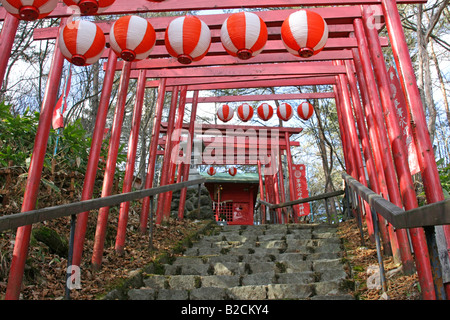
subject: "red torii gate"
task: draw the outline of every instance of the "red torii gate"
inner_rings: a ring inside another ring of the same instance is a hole
[[[408,210],[417,206],[407,160],[407,152],[400,138],[400,127],[394,118],[395,110],[391,100],[386,69],[377,30],[368,26],[373,18],[372,8],[368,4],[375,4],[384,17],[401,82],[412,118],[415,124],[418,158],[428,203],[444,200],[421,101],[395,0],[345,0],[339,1],[307,0],[300,3],[304,6],[334,5],[361,5],[360,12],[356,6],[349,13],[347,23],[353,26],[356,45],[350,46],[351,56],[335,58],[331,55],[329,59],[335,60],[333,66],[317,69],[317,73],[305,63],[307,70],[299,71],[282,70],[283,77],[314,76],[319,72],[325,77],[335,77],[333,87],[335,91],[346,166],[349,174],[365,183],[363,161],[358,147],[361,142],[372,188],[400,207],[404,206]],[[28,211],[34,209],[53,110],[56,100],[63,62],[63,57],[56,47],[41,111],[41,116],[27,182],[22,211]],[[136,9],[130,8],[129,1],[119,0],[103,14],[117,14],[156,11],[168,11],[255,7],[267,8],[293,6],[293,1],[248,1],[244,4],[233,0],[224,3],[201,0],[175,5],[171,0],[156,4],[141,0],[133,2]],[[94,146],[102,137],[106,114],[117,57],[110,52],[93,141],[93,146],[83,191],[83,198],[92,198],[92,173],[96,171],[99,149]],[[417,268],[424,299],[435,299],[438,293],[434,290],[430,263],[423,230],[418,228],[410,230]],[[18,228],[6,299],[17,299],[27,252],[31,226]],[[139,96],[145,91],[147,77],[162,77],[158,86],[158,112],[161,108],[167,83],[171,80],[177,81],[179,77],[206,76],[187,71],[154,70],[145,72],[139,69]],[[5,19],[1,35],[0,50],[0,79],[2,80],[18,23],[17,19],[0,10],[0,19]],[[405,269],[409,269],[413,263],[405,233],[398,229],[390,240],[394,255],[400,254]],[[118,105],[113,128],[119,128],[123,114],[124,99],[133,66],[126,62],[123,67]],[[111,139],[110,154],[107,161],[112,167],[117,138],[120,134],[120,129],[116,129]],[[69,14],[60,3],[57,8],[49,17],[62,17],[62,25]],[[243,71],[234,72],[231,68],[221,71],[220,76],[249,76]],[[136,100],[135,114],[137,119],[143,101]],[[449,248],[450,231],[448,227],[443,227]],[[356,134],[355,118],[351,109],[353,105],[361,141]],[[254,81],[260,81],[258,85],[263,85],[264,78],[254,77]],[[153,137],[159,136],[159,126],[154,128]],[[397,3],[425,3],[426,1],[405,1]],[[151,150],[156,150],[157,142],[152,139]],[[391,150],[396,157],[385,157]],[[274,72],[264,67],[267,76]],[[446,283],[446,293],[450,297],[450,289]],[[161,114],[157,113],[156,121],[161,121]],[[275,63],[273,56],[266,62]],[[216,72],[207,77],[219,77]],[[175,109],[174,110],[170,119],[174,121]],[[371,156],[369,146],[374,149]],[[270,49],[279,50],[276,45]],[[398,240],[398,247],[392,242]],[[386,120],[382,117],[385,110]],[[109,183],[105,182],[106,191]],[[332,10],[340,9],[334,6]],[[362,105],[359,98],[361,93]],[[365,119],[368,127],[364,126]],[[169,67],[163,63],[165,69]]]

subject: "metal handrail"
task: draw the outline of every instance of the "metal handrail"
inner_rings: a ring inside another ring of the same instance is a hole
[[[450,224],[450,198],[442,201],[405,211],[404,209],[397,206],[385,199],[368,188],[346,173],[341,174],[345,181],[346,187],[351,189],[358,196],[369,204],[373,223],[376,245],[378,262],[380,267],[380,273],[381,283],[384,291],[386,291],[386,281],[380,247],[380,240],[378,234],[378,217],[377,213],[385,218],[387,222],[397,229],[423,228],[426,238],[430,259],[430,263],[433,270],[433,280],[436,290],[436,294],[439,299],[445,300],[446,295],[442,281],[442,273],[435,234],[434,227],[438,225],[446,225]]]
[[[270,208],[271,209],[277,209],[296,205],[313,201],[325,199],[338,196],[343,194],[346,192],[343,190],[333,191],[335,192],[326,193],[306,198],[299,199],[282,203],[278,204],[274,204],[258,199],[257,202],[258,202],[258,206],[262,204]]]
[[[39,209],[0,217],[0,232],[44,221],[67,216],[71,216],[71,221],[68,260],[68,267],[66,277],[65,299],[70,301],[70,289],[68,283],[72,273],[71,267],[72,261],[74,238],[76,218],[77,214],[88,211],[116,205],[123,203],[148,197],[152,199],[156,195],[167,192],[180,190],[193,185],[198,185],[200,194],[200,187],[207,180],[204,178],[152,188],[99,198]],[[149,245],[152,249],[153,233],[152,229],[153,223],[150,224]],[[151,213],[150,222],[153,218],[153,199],[150,202],[150,211]]]
[[[101,208],[117,205],[121,203],[140,199],[153,196],[170,191],[177,191],[189,186],[201,184],[207,181],[203,178],[190,181],[161,186],[153,188],[124,193],[95,199],[87,200],[56,206],[8,215],[0,217],[0,232],[10,229],[14,229],[20,227],[44,221],[67,216]]]
[[[450,199],[426,205],[406,211],[385,199],[381,196],[359,182],[348,174],[343,173],[342,176],[346,183],[379,214],[385,218],[389,223],[397,229],[444,225],[450,224]]]

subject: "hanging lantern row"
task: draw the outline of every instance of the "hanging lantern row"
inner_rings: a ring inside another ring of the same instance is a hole
[[[250,120],[253,116],[254,111],[252,106],[247,103],[244,103],[237,108],[237,113],[238,117],[241,121],[246,122]],[[297,113],[300,119],[307,121],[313,115],[314,109],[312,105],[307,102],[302,102],[297,108]],[[286,121],[290,120],[294,113],[293,108],[290,104],[286,103],[281,103],[276,111],[277,115],[281,120]],[[268,121],[274,114],[273,107],[267,103],[262,103],[257,109],[256,113],[260,119],[264,121]],[[234,112],[233,108],[226,104],[224,104],[219,108],[217,112],[217,116],[221,121],[226,122],[230,121],[233,118]]]
[[[215,175],[216,173],[216,169],[212,166],[208,168],[207,173],[211,176]],[[237,172],[237,169],[234,167],[232,167],[228,169],[228,173],[232,176],[235,176]]]
[[[265,22],[257,15],[250,12],[241,12],[230,15],[222,25],[220,34],[222,45],[227,53],[242,60],[247,60],[259,54],[264,48],[268,39],[268,32]],[[312,11],[302,9],[290,15],[283,23],[281,29],[281,38],[288,52],[300,57],[309,57],[318,53],[323,49],[328,38],[328,28],[324,19],[318,14]],[[175,18],[169,25],[165,33],[165,45],[169,54],[183,64],[188,64],[202,59],[207,53],[211,44],[211,33],[209,27],[202,21],[193,15]],[[147,58],[156,42],[156,34],[151,24],[145,19],[135,16],[120,17],[114,24],[110,32],[111,48],[126,61],[137,61]],[[10,13],[20,19],[30,21],[43,18],[49,15],[57,6],[58,0],[0,0],[3,6]],[[82,14],[93,14],[105,11],[113,4],[115,0],[63,0],[67,6],[77,6]],[[91,35],[74,31],[74,36],[70,37],[66,34],[68,39],[77,37],[84,38],[91,38]],[[75,55],[83,55],[79,52],[74,52]],[[66,43],[67,48],[72,45]]]

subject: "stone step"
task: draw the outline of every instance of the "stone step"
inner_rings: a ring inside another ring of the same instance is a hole
[[[336,226],[316,225],[289,225],[223,226],[213,235],[205,236],[185,251],[183,256],[177,258],[170,264],[163,265],[165,274],[157,275],[146,275],[143,288],[129,290],[128,297],[132,300],[146,299],[153,300],[206,300],[237,299],[241,300],[288,299],[334,299],[338,300],[351,299],[352,297],[346,294],[343,285],[347,276],[341,257],[342,253],[342,246],[336,234]]]

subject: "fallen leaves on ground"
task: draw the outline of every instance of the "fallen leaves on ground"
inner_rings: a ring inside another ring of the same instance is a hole
[[[355,290],[354,295],[361,300],[378,300],[382,299],[397,300],[420,300],[421,296],[418,282],[417,273],[410,275],[404,275],[400,272],[396,273],[391,277],[387,279],[387,292],[383,295],[382,289],[367,289],[367,280],[369,276],[367,271],[370,266],[378,266],[377,253],[375,243],[371,242],[368,237],[367,228],[363,228],[364,238],[364,247],[362,244],[361,236],[355,220],[354,219],[339,223],[339,234],[343,241],[346,249],[346,257],[351,267],[351,271],[355,284]],[[383,263],[385,272],[398,269],[400,266],[393,261],[392,257],[383,257]]]
[[[148,231],[145,235],[138,231],[139,219],[138,214],[130,214],[125,247],[123,255],[117,254],[114,248],[115,242],[115,226],[117,226],[117,216],[110,217],[108,235],[105,244],[101,270],[93,271],[90,266],[90,262],[94,241],[92,236],[87,235],[84,246],[83,257],[81,268],[81,289],[71,290],[70,298],[74,300],[91,300],[100,298],[121,281],[129,277],[130,273],[142,268],[151,263],[158,255],[171,249],[180,241],[200,229],[202,225],[197,222],[188,220],[179,221],[172,219],[160,225],[154,226],[154,233],[152,238],[153,250],[149,248],[150,237]],[[30,247],[24,275],[24,279],[20,299],[29,300],[47,300],[64,299],[66,278],[67,259],[51,254],[43,244],[31,241]],[[14,237],[13,233],[0,234],[0,262],[2,261],[2,273],[0,273],[0,299],[3,299],[6,291],[8,272],[11,260]],[[62,218],[46,224],[58,231],[59,234],[69,238],[70,218]],[[89,224],[96,226],[96,215],[90,213]]]

